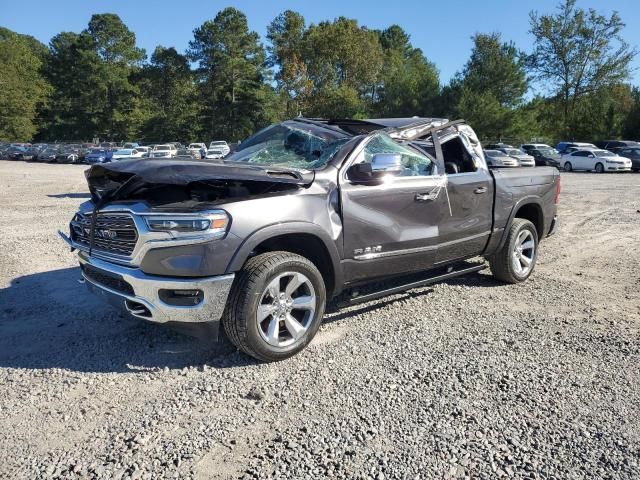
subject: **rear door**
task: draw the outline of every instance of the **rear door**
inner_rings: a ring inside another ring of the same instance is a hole
[[[432,159],[422,152],[396,142],[384,133],[377,133],[368,138],[356,149],[340,174],[341,196],[344,233],[345,276],[347,282],[356,282],[367,279],[427,269],[434,264],[439,233],[439,226],[446,209],[445,177],[437,174],[437,168]],[[368,184],[350,179],[347,171],[349,166],[360,163],[372,162],[373,156],[380,153],[402,155],[402,170],[385,178],[377,184]]]
[[[483,156],[480,144],[472,129],[467,125],[461,125],[457,128],[435,133],[438,141],[441,145],[443,160],[447,164],[456,164],[455,169],[448,168],[447,181],[448,204],[447,215],[443,216],[439,227],[440,237],[436,258],[436,264],[449,263],[456,260],[477,255],[483,252],[489,239],[493,223],[494,183]]]

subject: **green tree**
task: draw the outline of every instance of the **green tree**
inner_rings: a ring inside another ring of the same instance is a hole
[[[623,122],[622,129],[622,135],[624,138],[631,139],[640,140],[640,87],[633,87],[631,92],[632,104],[629,112]]]
[[[200,110],[197,97],[197,91],[193,75],[187,58],[176,51],[174,47],[168,48],[158,46],[153,53],[149,64],[145,65],[140,73],[138,83],[145,100],[145,106],[149,113],[141,131],[141,137],[150,141],[162,141],[167,139],[195,141],[198,134],[198,121]]]
[[[484,92],[492,96],[504,107],[514,107],[520,104],[528,87],[525,68],[525,55],[518,51],[513,43],[503,42],[499,33],[484,34],[479,33],[472,36],[473,46],[471,55],[462,72],[464,86],[474,92]]]
[[[115,14],[100,14],[92,16],[87,29],[78,34],[70,32],[61,32],[50,41],[50,54],[45,70],[46,75],[55,89],[47,116],[47,137],[54,139],[90,139],[96,136],[109,139],[125,139],[134,137],[145,116],[141,108],[139,90],[132,80],[145,56],[144,51],[135,46],[135,36]]]
[[[138,87],[132,82],[132,76],[140,66],[145,57],[144,50],[136,47],[134,35],[116,14],[98,14],[92,16],[87,29],[82,34],[89,37],[92,50],[97,56],[98,61],[93,64],[92,73],[94,84],[93,92],[97,119],[97,134],[102,137],[113,138],[133,138],[143,120],[144,115],[140,107]]]
[[[262,126],[263,112],[267,105],[266,98],[269,94],[265,90],[272,88],[264,83],[268,78],[268,72],[265,65],[265,52],[259,40],[258,34],[249,30],[246,16],[237,9],[228,7],[218,13],[214,19],[206,21],[194,31],[194,38],[189,45],[189,58],[199,64],[197,72],[203,103],[203,132],[214,138],[223,138],[234,141],[244,138]]]
[[[477,34],[472,37],[473,47],[470,57],[463,69],[453,80],[448,92],[454,102],[450,111],[457,117],[463,117],[472,124],[481,138],[492,139],[521,136],[529,127],[525,120],[530,117],[522,107],[524,95],[527,89],[524,57],[511,43],[502,42],[499,33],[491,34]]]
[[[400,26],[394,25],[378,33],[383,55],[383,64],[375,97],[376,101],[376,113],[382,117],[425,116],[433,116],[434,102],[439,92],[439,76],[435,65],[427,60],[420,49],[415,48],[411,45],[409,36]]]
[[[576,115],[580,100],[585,96],[593,94],[608,86],[621,83],[629,77],[631,62],[637,51],[627,44],[620,34],[625,25],[616,11],[608,17],[599,14],[593,9],[585,10],[576,7],[576,0],[565,0],[560,5],[555,15],[540,15],[533,11],[530,15],[530,31],[535,37],[534,49],[529,59],[529,64],[537,79],[547,82],[551,94],[557,97],[561,105],[562,121],[562,133],[565,138],[573,138],[580,120]]]
[[[51,88],[42,76],[41,68],[45,49],[34,38],[17,34],[5,28],[0,28],[0,92],[0,140],[19,141],[24,141],[32,139],[38,130],[37,118],[38,110],[46,100]]]
[[[286,10],[274,19],[267,28],[267,38],[270,43],[267,49],[268,53],[268,67],[278,67],[275,76],[278,90],[284,97],[286,103],[285,114],[290,117],[306,111],[313,84],[309,78],[306,65],[303,56],[303,42],[306,29],[304,18],[298,13],[290,10]]]
[[[47,140],[86,139],[92,138],[97,128],[97,118],[94,101],[95,67],[98,60],[91,48],[89,37],[70,32],[62,32],[52,38],[49,45],[50,53],[44,69],[46,77],[53,87],[52,95],[45,113],[45,120],[43,136]]]
[[[303,44],[303,57],[306,63],[308,74],[313,83],[313,98],[308,112],[302,112],[313,116],[338,117],[334,107],[347,100],[340,110],[344,117],[363,116],[371,112],[377,83],[383,65],[382,49],[376,32],[357,25],[357,21],[341,17],[332,22],[322,22],[317,25],[311,25],[305,33]]]

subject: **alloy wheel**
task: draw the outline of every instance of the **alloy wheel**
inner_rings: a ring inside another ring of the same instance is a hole
[[[259,333],[266,342],[274,347],[287,348],[297,343],[305,334],[313,322],[316,308],[316,294],[312,283],[304,274],[297,272],[285,272],[277,276],[268,284],[261,297],[256,314],[256,319]]]
[[[523,230],[517,235],[512,255],[512,265],[515,272],[520,276],[524,276],[528,274],[532,267],[535,256],[535,243],[533,235],[529,230]]]

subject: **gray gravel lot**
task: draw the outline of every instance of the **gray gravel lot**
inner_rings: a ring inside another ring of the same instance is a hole
[[[79,283],[76,261],[56,235],[87,196],[82,166],[39,164],[1,161],[0,172],[0,478],[537,478],[640,478],[640,175],[563,174],[560,233],[544,242],[534,276],[523,285],[500,285],[486,272],[329,314],[315,341],[298,356],[278,364],[259,364],[224,343],[215,347],[158,326],[132,321],[91,297]]]

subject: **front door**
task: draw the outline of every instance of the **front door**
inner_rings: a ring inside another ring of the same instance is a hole
[[[347,162],[347,166],[367,162],[371,163],[376,154],[392,154],[401,156],[402,169],[386,175],[375,184],[356,181],[348,176],[348,172],[341,172],[341,193],[344,233],[345,271],[347,282],[355,282],[366,279],[428,269],[434,264],[439,234],[439,225],[446,206],[445,177],[437,175],[433,159],[415,149],[397,143],[384,133],[377,133],[370,138],[354,152],[354,160]]]

